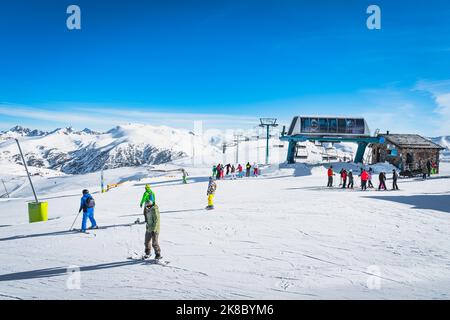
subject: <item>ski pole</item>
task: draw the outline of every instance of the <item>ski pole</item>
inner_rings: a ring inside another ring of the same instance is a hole
[[[70,229],[68,230],[71,231],[80,213],[79,211]]]

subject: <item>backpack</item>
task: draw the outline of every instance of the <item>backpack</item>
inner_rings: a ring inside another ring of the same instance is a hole
[[[86,201],[86,207],[89,208],[94,208],[95,206],[95,201],[93,197],[91,196],[87,198]]]

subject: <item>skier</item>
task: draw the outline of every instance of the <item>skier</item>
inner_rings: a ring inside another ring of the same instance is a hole
[[[227,164],[226,167],[226,175],[227,177],[230,173],[231,169],[231,164]]]
[[[188,174],[187,171],[183,168],[181,169],[182,173],[182,178],[183,184],[187,184],[187,178]]]
[[[333,177],[334,175],[333,170],[333,166],[330,166],[328,170],[327,169],[328,182],[327,187],[333,187]]]
[[[89,229],[98,229],[98,227],[96,221],[94,217],[94,212],[95,202],[93,198],[87,189],[83,189],[82,192],[83,196],[81,197],[81,201],[80,205],[79,212],[83,211],[82,224],[80,232],[86,232],[86,228],[87,220],[88,218],[90,220],[91,226]]]
[[[427,169],[424,165],[423,167],[422,172],[422,179],[425,180],[427,179],[428,170]]]
[[[393,171],[393,178],[392,176],[393,182],[393,190],[399,190],[397,183],[398,178],[398,174],[396,170],[394,168]]]
[[[349,189],[353,189],[354,187],[354,179],[352,170],[349,170],[348,175],[348,187]]]
[[[236,178],[236,169],[234,165],[232,165],[231,168],[231,180],[235,180]]]
[[[370,188],[374,188],[372,181],[372,176],[373,172],[372,168],[369,168],[368,174],[369,176],[368,183],[368,187]]]
[[[216,179],[219,180],[221,176],[221,164],[218,164],[216,168],[217,168]]]
[[[214,178],[217,174],[217,167],[214,165],[213,164],[212,175]]]
[[[206,208],[207,209],[209,210],[214,209],[213,200],[217,186],[212,177],[210,177],[209,180],[208,189],[207,187],[208,204]]]
[[[153,247],[155,254],[155,259],[161,259],[161,250],[159,245],[160,223],[160,214],[158,206],[151,199],[146,197],[144,209],[144,213],[146,224],[145,242],[144,243],[145,249],[145,253],[144,258],[146,259],[151,256],[151,248]]]
[[[141,199],[140,205],[141,209],[145,203],[152,203],[152,205],[156,205],[155,196],[154,192],[151,189],[150,185],[146,183],[145,187],[145,191]],[[143,214],[145,219],[146,219],[146,209],[144,208]]]
[[[369,178],[368,172],[364,169],[363,170],[360,177],[361,177],[361,189],[362,191],[366,191],[367,189],[367,182]]]
[[[432,165],[430,160],[428,160],[426,164],[427,169],[428,173],[428,177],[432,176],[431,175],[431,173]]]
[[[378,190],[380,191],[382,189],[387,190],[385,182],[386,180],[386,176],[384,172],[380,172],[379,175],[379,185]]]
[[[340,179],[339,187],[341,187],[343,182],[343,173],[344,169],[342,168],[339,173]]]
[[[251,166],[249,162],[246,164],[246,177],[250,177],[250,172]]]
[[[253,169],[254,167],[253,173],[256,178],[258,175],[258,165],[255,163],[254,162]]]
[[[238,169],[238,176],[239,178],[243,178],[243,168],[241,164],[238,164],[237,171]]]
[[[347,184],[347,172],[344,168],[341,172],[342,186],[343,189],[345,189]]]

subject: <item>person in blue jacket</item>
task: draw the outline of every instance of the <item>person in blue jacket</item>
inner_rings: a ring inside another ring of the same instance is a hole
[[[86,230],[87,219],[89,219],[91,223],[91,225],[90,229],[98,229],[97,223],[96,222],[94,218],[94,212],[95,202],[93,198],[90,194],[88,190],[84,189],[82,192],[83,196],[82,195],[81,200],[79,212],[83,211],[83,216],[82,221],[81,232],[85,232]]]

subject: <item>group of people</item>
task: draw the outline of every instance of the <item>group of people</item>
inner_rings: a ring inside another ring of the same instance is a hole
[[[437,172],[437,166],[436,162],[428,160],[426,163],[426,165],[422,166],[422,176],[423,180],[425,180],[433,174],[436,174]]]
[[[339,186],[344,189],[354,189],[355,176],[352,170],[341,169],[339,173],[340,178],[340,182]],[[361,168],[361,172],[358,176],[361,181],[361,190],[365,191],[369,188],[374,188],[372,181],[373,169],[366,170],[365,168]],[[386,172],[379,172],[379,183],[378,190],[388,190],[386,186]],[[333,187],[333,178],[335,174],[333,170],[333,166],[330,166],[327,171],[328,180],[327,187]],[[399,190],[397,182],[398,180],[398,173],[394,168],[392,171],[392,190]]]
[[[249,177],[253,174],[254,177],[257,177],[260,173],[258,164],[254,162],[253,167],[248,161],[245,167],[245,174],[244,171],[244,167],[240,164],[235,165],[233,164],[228,164],[224,165],[219,163],[219,164],[213,166],[212,171],[212,176],[217,180],[222,180],[228,177],[233,180],[239,178],[243,178],[244,176]]]

